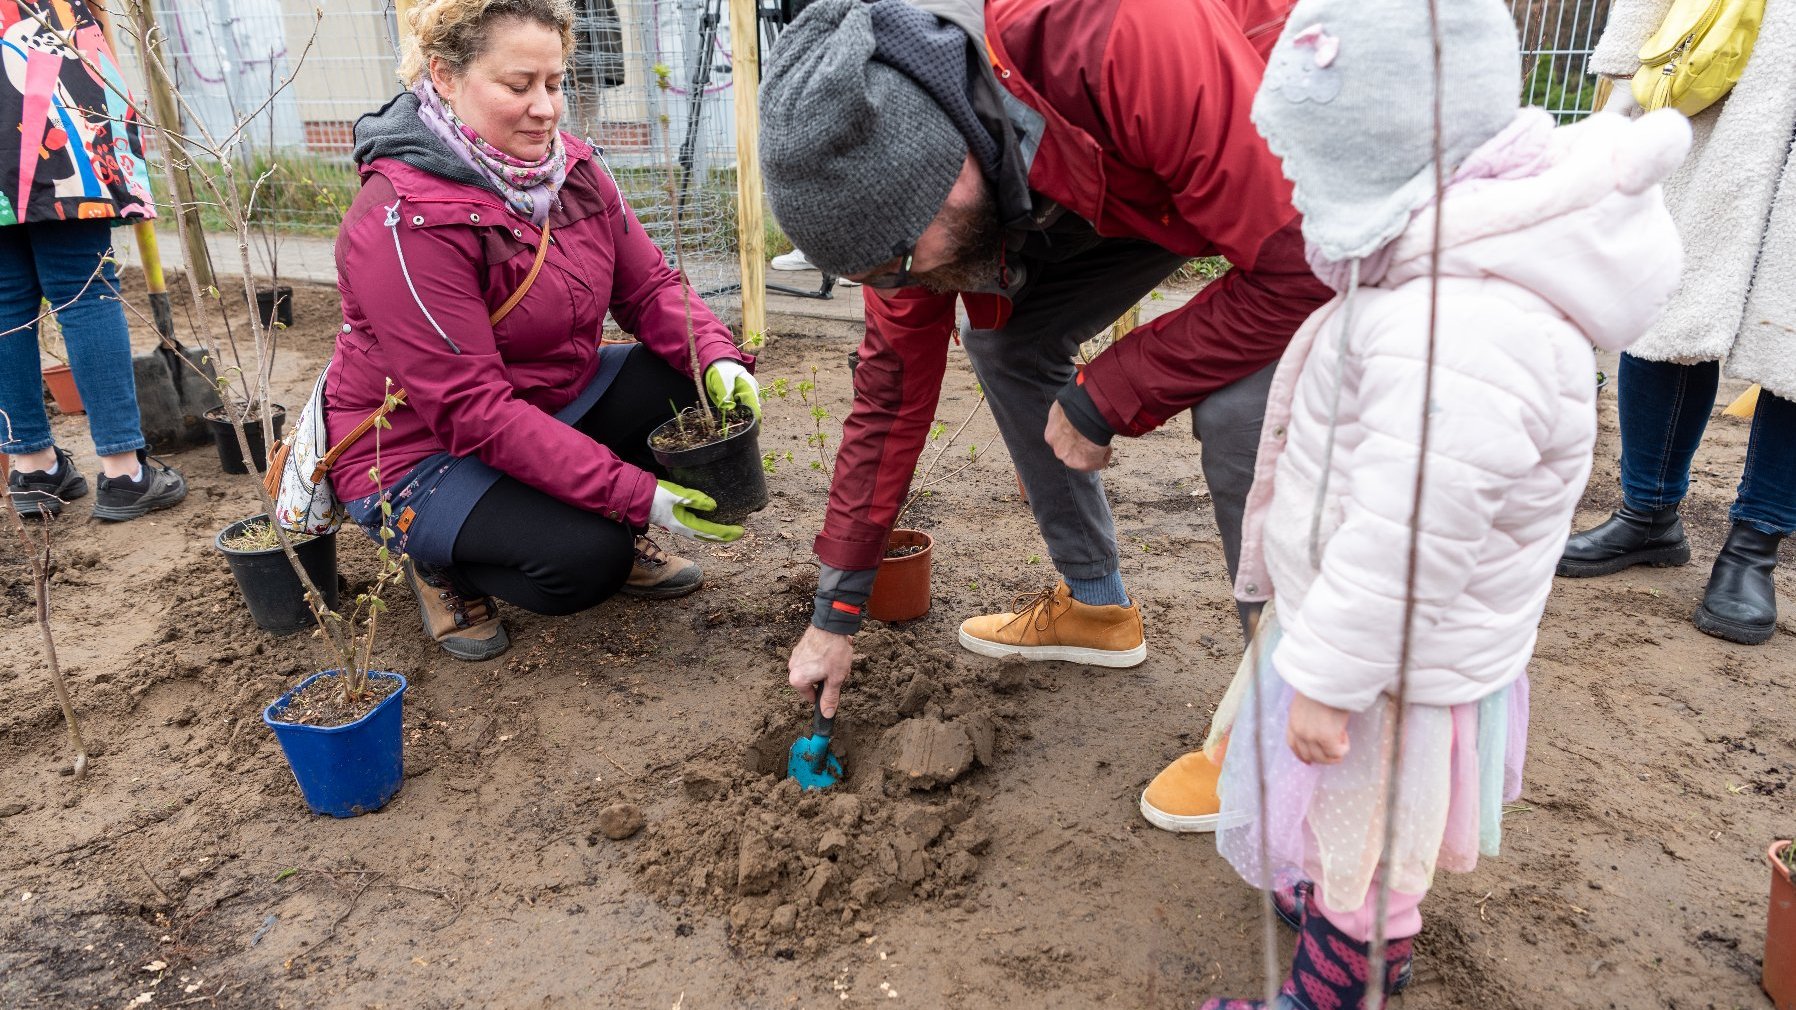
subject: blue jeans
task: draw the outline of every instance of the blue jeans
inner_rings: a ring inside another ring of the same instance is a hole
[[[1622,445],[1621,480],[1624,499],[1633,508],[1652,512],[1677,505],[1687,494],[1691,463],[1714,405],[1720,376],[1719,361],[1685,365],[1647,361],[1624,354],[1621,359],[1618,394]],[[1761,390],[1751,429],[1742,477],[1729,517],[1773,536],[1796,534],[1796,403]]]
[[[146,446],[141,430],[127,321],[117,293],[116,271],[109,260],[112,223],[106,219],[0,225],[0,408],[10,420],[10,438],[0,420],[0,451],[16,455],[40,451],[54,444],[44,404],[42,368],[34,320],[45,298],[56,307],[67,357],[87,414],[96,454],[102,456],[138,450]]]

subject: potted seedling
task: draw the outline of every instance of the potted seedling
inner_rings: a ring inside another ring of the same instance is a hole
[[[381,614],[386,610],[384,592],[403,575],[402,558],[390,549],[392,504],[383,494],[376,575],[368,589],[357,594],[345,612],[328,608],[315,590],[306,596],[336,666],[313,674],[266,707],[263,720],[275,734],[310,810],[316,813],[347,818],[380,809],[398,792],[403,780],[402,705],[408,679],[398,673],[373,669],[373,652]],[[383,486],[380,464],[380,431],[390,426],[383,415],[373,426],[375,462],[368,475],[376,486]],[[390,379],[387,384],[388,411],[398,406]]]
[[[702,404],[679,412],[676,416],[658,427],[649,437],[651,451],[674,483],[705,493],[717,503],[707,518],[720,523],[737,523],[766,505],[768,496],[763,463],[758,441],[759,421],[745,405],[725,414]]]
[[[44,381],[58,410],[65,414],[84,414],[84,406],[69,365],[63,352],[64,346],[60,322],[47,300],[41,302],[38,324],[39,349],[56,363],[43,369]]]
[[[1762,985],[1777,1010],[1796,1010],[1796,885],[1791,880],[1796,871],[1796,843],[1786,839],[1774,841],[1768,850],[1767,857],[1772,869],[1765,952],[1762,968]]]
[[[983,406],[984,396],[982,391],[973,408],[946,442],[942,443],[898,513],[866,605],[866,615],[887,622],[913,620],[924,616],[930,608],[933,540],[925,531],[903,528],[904,516],[915,503],[933,492],[933,488],[961,475],[978,462],[977,445],[969,445],[965,462],[958,467],[937,477],[930,477]],[[930,429],[930,440],[938,441],[947,428],[939,420]]]
[[[294,572],[277,537],[275,525],[264,512],[229,524],[215,536],[215,547],[224,557],[257,626],[278,636],[313,628],[315,615],[307,597],[307,587]],[[311,582],[320,588],[326,609],[334,610],[338,603],[338,571],[335,534],[309,536],[288,532],[289,540]]]
[[[259,404],[226,402],[210,409],[203,415],[216,447],[221,469],[228,474],[242,475],[251,472],[251,461],[257,473],[265,471],[269,444],[278,444],[283,434],[287,409],[281,404],[271,404],[268,412],[269,424],[265,427],[261,422],[263,415]],[[234,434],[238,428],[245,429],[247,448],[238,444]]]
[[[666,114],[660,118],[667,166],[666,186],[673,217],[673,233],[685,314],[685,338],[689,370],[697,393],[697,402],[652,431],[647,442],[658,463],[667,470],[671,481],[710,496],[717,504],[707,518],[719,523],[734,524],[766,506],[768,497],[762,458],[758,442],[759,420],[745,404],[727,412],[711,408],[706,391],[691,316],[691,295],[685,265],[683,234],[684,186],[679,184],[677,164],[673,158]],[[654,68],[660,89],[669,88],[669,68],[659,64]]]

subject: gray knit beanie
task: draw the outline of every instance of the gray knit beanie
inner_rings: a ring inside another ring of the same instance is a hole
[[[1251,115],[1294,187],[1294,203],[1304,216],[1303,235],[1329,260],[1365,258],[1395,237],[1434,193],[1432,36],[1428,3],[1417,0],[1299,0],[1273,50]],[[1436,0],[1442,37],[1443,89],[1443,158],[1449,176],[1468,155],[1506,128],[1518,114],[1521,77],[1518,35],[1512,15],[1503,0]]]
[[[839,275],[859,274],[888,262],[916,240],[940,210],[960,172],[969,146],[952,121],[914,80],[875,57],[876,41],[870,4],[857,0],[816,0],[783,32],[769,63],[760,95],[761,159],[769,207],[788,237],[821,269]]]

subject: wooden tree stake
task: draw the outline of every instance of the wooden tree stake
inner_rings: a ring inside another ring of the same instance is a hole
[[[758,149],[758,91],[760,82],[758,9],[756,0],[730,0],[730,15],[737,164],[737,226],[741,284],[742,340],[753,347],[766,338],[765,236],[761,170]]]

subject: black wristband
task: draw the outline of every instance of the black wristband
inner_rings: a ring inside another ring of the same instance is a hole
[[[838,570],[824,563],[821,567],[818,590],[815,595],[812,622],[813,626],[831,633],[851,635],[858,631],[864,618],[865,605],[878,570],[850,571]]]

